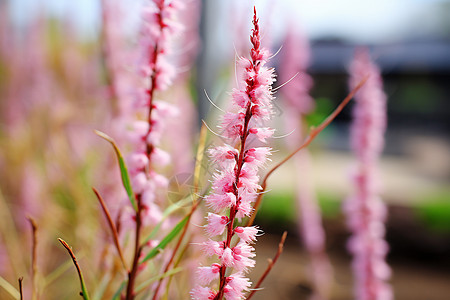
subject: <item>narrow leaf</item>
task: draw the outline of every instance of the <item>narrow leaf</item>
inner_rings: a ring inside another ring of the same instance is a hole
[[[94,132],[99,136],[109,142],[113,147],[115,151],[119,164],[121,175],[123,185],[126,191],[130,201],[134,209],[137,211],[137,206],[135,196],[133,192],[129,175],[124,159],[117,145],[113,139],[105,133],[95,130]]]
[[[141,262],[142,263],[146,262],[147,260],[151,259],[161,252],[181,231],[189,219],[189,215],[187,215],[177,224],[167,236],[163,238],[159,244],[151,250]]]
[[[90,299],[84,280],[82,273],[76,258],[71,248],[65,241],[60,238],[58,238],[59,241],[64,247],[68,252],[71,257],[74,264],[76,268],[78,274],[81,287],[81,291],[82,290],[80,294],[83,298],[85,300],[90,300]]]

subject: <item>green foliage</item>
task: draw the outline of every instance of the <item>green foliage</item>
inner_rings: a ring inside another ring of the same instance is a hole
[[[325,119],[327,118],[330,113],[334,108],[333,102],[330,99],[326,98],[319,98],[315,99],[315,108],[314,112],[309,114],[305,116],[305,119],[309,127],[310,126],[315,126],[319,124]]]
[[[134,209],[137,211],[137,206],[135,197],[134,193],[132,189],[131,183],[127,167],[126,166],[124,159],[121,153],[114,140],[110,137],[104,133],[99,131],[95,131],[97,135],[98,135],[110,143],[113,147],[115,151],[118,161],[120,169],[122,181],[124,187],[126,191],[130,201]]]
[[[446,191],[444,190],[428,195],[424,197],[425,200],[420,201],[421,204],[414,208],[416,214],[421,221],[431,230],[443,233],[450,233],[450,191]]]

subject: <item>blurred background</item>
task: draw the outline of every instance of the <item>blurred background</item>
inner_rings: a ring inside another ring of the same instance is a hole
[[[225,108],[235,81],[235,55],[248,55],[248,37],[253,4],[257,6],[263,34],[263,44],[276,54],[271,62],[278,72],[279,86],[297,74],[283,74],[283,64],[290,52],[287,40],[291,34],[302,41],[304,60],[301,65],[314,82],[310,91],[315,107],[304,112],[306,125],[318,125],[348,93],[348,71],[355,49],[362,46],[370,48],[371,56],[382,72],[385,92],[388,98],[388,123],[385,150],[379,164],[383,187],[382,197],[388,207],[386,238],[391,248],[387,260],[393,270],[391,281],[397,300],[445,300],[450,291],[450,1],[436,0],[359,1],[355,0],[331,1],[268,0],[246,1],[215,0],[201,2],[201,10],[193,22],[200,38],[189,79],[188,88],[198,115],[193,120],[193,132],[197,132],[203,118],[213,129],[220,113],[207,99],[204,90],[219,107]],[[58,282],[64,282],[64,260],[51,255],[61,252],[55,238],[62,235],[72,240],[74,245],[92,245],[81,254],[92,260],[102,256],[95,249],[105,227],[89,187],[114,185],[117,178],[105,179],[104,170],[112,160],[110,149],[92,133],[93,129],[109,130],[114,113],[109,97],[108,82],[102,58],[102,4],[93,0],[1,0],[0,8],[0,275],[12,283],[29,263],[30,232],[25,216],[34,215],[45,233],[39,243],[41,253],[48,255],[41,263],[49,290],[58,293]],[[350,149],[349,128],[352,118],[350,104],[310,147],[311,167],[308,174],[321,209],[326,236],[326,249],[334,269],[335,285],[330,299],[352,299],[351,258],[345,247],[349,234],[342,211],[342,203],[352,191],[349,171],[355,161]],[[296,196],[296,169],[292,163],[279,170],[269,181],[270,188],[256,221],[266,233],[256,245],[258,261],[254,280],[263,272],[267,259],[275,254],[280,235],[286,229],[289,233],[285,251],[266,282],[264,291],[257,293],[254,299],[309,299],[312,288],[308,267],[308,256],[301,241]],[[132,49],[135,45],[141,0],[128,0],[120,16],[119,29]],[[278,137],[288,134],[292,128],[283,123],[287,110],[282,90],[290,87],[288,83],[277,92],[277,115],[274,122]],[[274,163],[289,152],[284,138],[273,140],[273,149],[280,149],[273,158]],[[9,296],[0,290],[1,300]],[[77,291],[75,285],[66,292]]]

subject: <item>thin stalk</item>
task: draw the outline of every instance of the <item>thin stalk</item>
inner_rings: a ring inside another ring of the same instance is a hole
[[[125,270],[129,273],[129,269],[127,267],[119,241],[118,234],[118,232],[114,223],[107,207],[103,199],[99,193],[95,188],[92,188],[92,189],[97,197],[107,220],[113,236],[114,243],[118,252],[121,262]]]
[[[23,277],[19,277],[21,278],[18,278],[19,286],[20,300],[23,300]]]
[[[273,259],[268,259],[269,264],[268,265],[265,271],[262,275],[253,289],[246,299],[247,300],[251,299],[252,296],[256,293],[260,286],[271,270],[276,262],[283,251],[284,244],[287,236],[287,231],[285,231],[282,236],[281,240],[278,246],[278,250],[276,254]]]
[[[32,293],[32,297],[31,295],[32,300],[38,299],[37,298],[38,293],[36,284],[37,268],[37,226],[35,220],[30,217],[29,217],[27,218],[31,226],[32,230],[32,252],[31,263],[32,267],[31,269]]]
[[[142,224],[141,216],[142,212],[142,205],[141,201],[142,195],[137,195],[138,201],[138,209],[136,213],[136,224],[135,247],[134,257],[131,272],[129,272],[126,296],[125,300],[133,300],[135,296],[134,289],[135,282],[139,265],[139,257],[142,250],[142,246],[140,246],[140,235]],[[149,128],[145,140],[147,141],[152,129],[152,114],[154,106],[153,104],[155,88],[157,76],[156,64],[159,52],[158,47],[159,41],[157,41],[154,47],[150,51],[154,53],[150,57],[149,65],[153,66],[150,78],[150,88],[147,92],[149,101],[148,120]],[[146,150],[146,154],[149,160],[149,163],[147,167],[147,171],[150,172],[151,166],[150,160],[154,147],[155,146],[147,142]],[[163,7],[159,7],[159,12],[156,16],[160,25],[160,31],[162,31],[162,16],[161,12]],[[164,2],[162,2],[160,6],[164,6]]]
[[[80,267],[74,254],[71,248],[65,241],[60,238],[58,238],[59,241],[64,247],[68,252],[76,268],[78,275],[81,287],[81,291],[80,294],[83,298],[85,300],[90,300],[89,296]]]
[[[365,77],[347,96],[329,116],[317,127],[311,127],[309,135],[299,147],[271,169],[265,176],[262,182],[260,191],[253,207],[254,209],[252,215],[245,226],[251,226],[253,223],[260,205],[263,195],[266,190],[267,186],[267,181],[270,175],[290,159],[301,150],[307,147],[317,136],[320,133],[331,123],[344,108],[354,96],[359,89],[364,85],[368,78],[369,77]]]
[[[128,274],[128,281],[126,293],[126,300],[133,300],[135,296],[134,293],[134,286],[136,278],[139,265],[139,259],[142,249],[140,245],[140,234],[142,226],[141,214],[142,210],[141,199],[141,195],[137,195],[137,204],[138,208],[136,212],[136,224],[135,239],[134,254],[132,266],[131,270]]]

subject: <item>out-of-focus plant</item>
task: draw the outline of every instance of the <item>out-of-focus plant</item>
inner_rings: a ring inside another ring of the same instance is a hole
[[[375,300],[380,299],[387,300],[393,298],[391,287],[386,282],[390,276],[390,269],[385,260],[388,249],[388,243],[384,240],[385,230],[384,223],[387,212],[386,206],[379,196],[380,184],[380,177],[378,167],[378,160],[384,146],[384,134],[386,127],[386,97],[382,88],[382,80],[379,69],[370,59],[368,51],[360,48],[356,53],[350,69],[351,74],[350,87],[353,88],[363,77],[368,77],[366,84],[355,96],[356,103],[354,107],[351,137],[352,148],[357,158],[357,164],[353,173],[354,191],[352,196],[345,204],[345,210],[347,214],[348,225],[353,234],[349,242],[349,249],[354,256],[352,265],[355,281],[355,298],[359,300]]]

